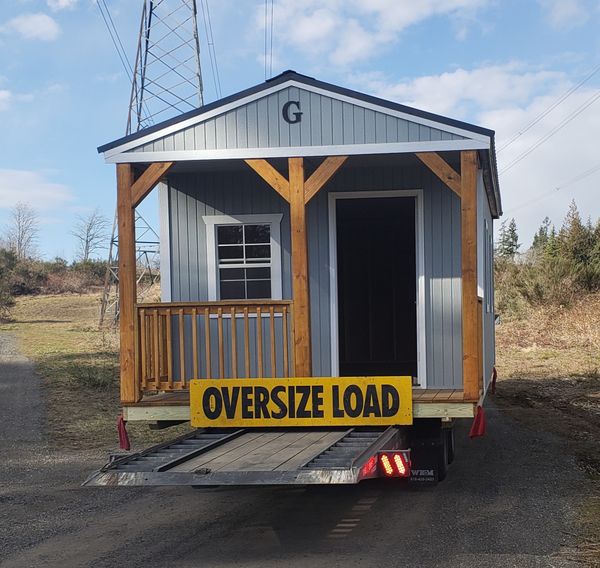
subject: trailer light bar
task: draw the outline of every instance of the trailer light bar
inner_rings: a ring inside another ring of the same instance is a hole
[[[410,458],[408,452],[400,452],[379,452],[379,462],[381,473],[387,477],[410,477]]]

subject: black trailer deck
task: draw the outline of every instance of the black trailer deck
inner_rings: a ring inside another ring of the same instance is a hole
[[[377,452],[384,450],[396,450],[405,448],[402,429],[395,427],[384,428],[308,429],[201,429],[138,453],[129,454],[115,459],[89,477],[83,484],[88,486],[243,485],[318,484],[354,484],[364,479],[376,476]]]

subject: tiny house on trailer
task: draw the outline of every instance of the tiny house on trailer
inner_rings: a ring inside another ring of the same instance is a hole
[[[473,418],[486,393],[494,367],[493,222],[501,213],[493,131],[377,98],[288,71],[264,83],[98,148],[108,162],[117,164],[119,248],[121,356],[121,401],[125,420],[170,423],[189,420],[193,412],[208,413],[190,403],[190,386],[201,380],[209,384],[288,384],[315,377],[335,384],[347,377],[366,379],[409,377],[409,392],[401,403],[409,405],[410,424],[441,424],[457,418]],[[139,305],[136,300],[134,209],[156,185],[159,194],[161,254],[161,303]],[[339,422],[343,433],[318,420],[318,413],[307,423],[320,428],[324,448],[317,448],[314,432],[302,432],[317,454],[350,435],[371,440],[364,449],[390,449],[390,429],[382,429],[373,440],[362,430],[348,430],[354,423]],[[245,436],[233,410],[232,430],[218,430],[212,442],[198,442],[193,449],[213,448],[214,439]],[[223,399],[211,398],[210,407],[223,406]],[[303,447],[299,451],[306,460],[316,458]],[[292,446],[301,448],[297,429]],[[386,448],[378,440],[387,431]],[[141,471],[128,463],[123,471]],[[351,407],[362,395],[357,390]]]

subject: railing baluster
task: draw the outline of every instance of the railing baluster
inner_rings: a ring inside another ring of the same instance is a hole
[[[138,312],[139,324],[139,330],[140,336],[138,340],[140,345],[141,374],[141,382],[142,390],[146,390],[148,381],[147,356],[147,351],[146,347],[147,343],[146,333],[145,310],[141,308]]]
[[[257,340],[257,353],[258,373],[258,377],[262,378],[264,373],[263,366],[263,348],[262,343],[263,337],[262,315],[260,305],[256,309],[256,318]]]
[[[285,378],[289,377],[289,364],[288,341],[288,313],[287,306],[284,305],[282,308],[282,323],[283,354],[283,375]]]
[[[198,332],[197,309],[193,307],[192,312],[192,344],[193,370],[193,374],[192,379],[199,379],[198,366]]]
[[[167,350],[166,348],[167,356],[167,371],[168,387],[173,390],[173,368],[172,345],[172,333],[171,310],[167,308],[166,315],[166,334]]]
[[[232,378],[237,378],[237,338],[236,315],[236,310],[235,306],[232,306],[230,311],[231,315],[231,323],[230,327],[231,335],[231,374]]]
[[[179,326],[179,344],[180,366],[180,381],[182,384],[182,388],[186,385],[185,363],[185,330],[184,325],[185,321],[184,316],[184,309],[180,307],[178,320]]]
[[[245,366],[245,377],[249,378],[251,374],[250,361],[250,345],[249,322],[249,311],[247,307],[244,307],[243,314],[244,312],[244,332]]]
[[[154,352],[154,373],[155,377],[156,387],[158,390],[160,383],[160,354],[159,331],[159,321],[158,310],[154,308],[153,312]]]
[[[225,374],[224,361],[224,345],[223,322],[223,312],[222,308],[218,308],[217,313],[218,340],[219,370],[219,378],[223,379]]]
[[[211,360],[211,353],[210,324],[210,309],[206,306],[204,310],[205,324],[205,329],[206,361],[206,378],[210,379],[212,377]]]
[[[277,377],[276,360],[276,349],[275,330],[275,326],[274,307],[270,305],[269,310],[270,322],[270,336],[271,358],[271,377]]]

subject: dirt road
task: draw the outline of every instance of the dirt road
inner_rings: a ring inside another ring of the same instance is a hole
[[[590,491],[589,484],[563,442],[548,434],[525,429],[492,404],[488,409],[489,425],[486,438],[470,441],[467,436],[468,423],[457,427],[457,457],[445,482],[436,486],[413,487],[365,483],[355,487],[218,489],[196,490],[189,488],[133,489],[80,488],[85,475],[102,464],[104,456],[96,453],[57,453],[49,450],[44,440],[44,411],[32,365],[18,355],[11,337],[0,335],[0,410],[2,417],[0,454],[0,567],[82,566],[213,567],[346,566],[471,567],[557,567],[576,566],[561,550],[577,541],[579,507]]]

